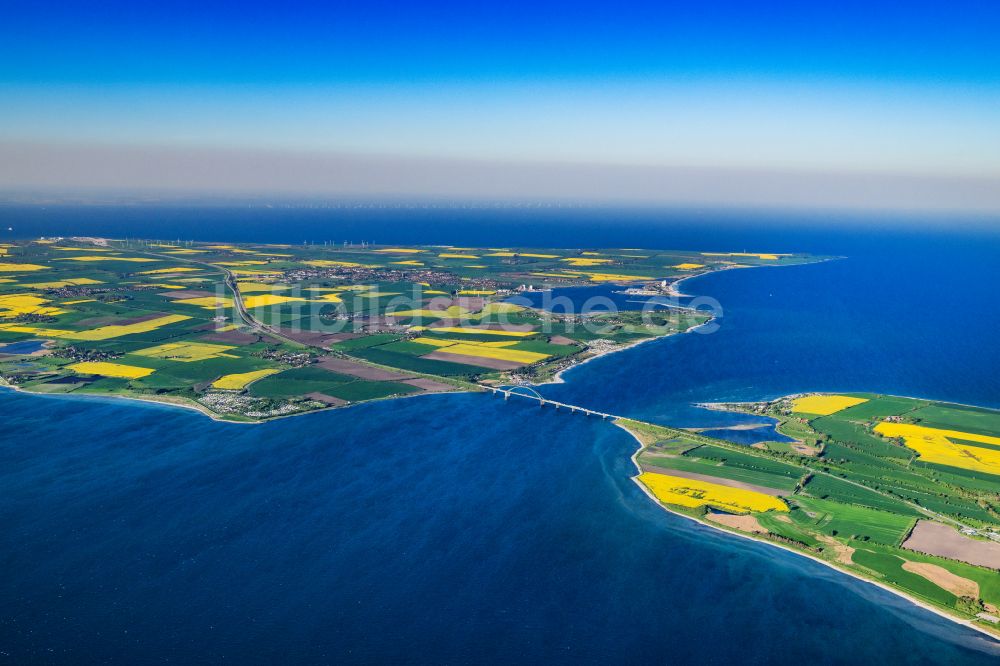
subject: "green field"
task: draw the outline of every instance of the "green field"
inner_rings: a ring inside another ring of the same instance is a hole
[[[313,392],[326,393],[347,383],[354,382],[355,378],[328,371],[317,367],[305,367],[291,369],[262,379],[251,385],[250,392],[254,396],[273,398],[285,398]]]
[[[676,470],[704,474],[790,492],[796,487],[796,480],[788,477],[759,470],[744,466],[733,465],[712,460],[704,460],[682,456],[665,456],[645,453],[638,459],[642,463],[669,470]]]
[[[1000,432],[1000,415],[992,410],[941,405],[931,405],[914,411],[911,416],[919,420],[920,424],[929,427],[965,431],[988,435]]]
[[[857,486],[845,480],[818,474],[810,479],[804,490],[808,495],[821,499],[828,499],[844,503],[868,507],[901,515],[914,517],[923,515],[920,511],[907,505],[903,500],[892,497],[867,488]]]
[[[1000,474],[924,462],[913,447],[878,435],[874,428],[885,422],[967,432],[970,436],[948,438],[957,447],[980,447],[979,457],[969,458],[969,465],[991,464],[988,452],[999,450],[995,445],[974,440],[976,435],[1000,436],[1000,411],[873,394],[848,394],[868,401],[824,416],[795,414],[791,397],[757,405],[732,405],[737,410],[776,418],[779,431],[815,447],[813,456],[789,444],[767,443],[765,449],[718,441],[674,452],[653,442],[638,456],[639,463],[776,488],[774,478],[802,477],[806,483],[780,487],[790,512],[753,513],[759,527],[754,536],[806,551],[839,567],[852,569],[966,619],[1000,602],[1000,576],[992,569],[943,556],[948,550],[935,555],[902,548],[918,519],[943,521],[955,530],[956,538],[969,540],[964,549],[1000,530]],[[955,590],[970,598],[958,599]],[[940,547],[932,543],[923,549]],[[956,466],[964,460],[957,455]]]
[[[804,471],[801,467],[764,456],[717,446],[710,443],[684,453],[686,456],[721,462],[728,466],[763,472],[795,481],[804,476]]]
[[[914,518],[859,506],[801,496],[796,496],[794,502],[801,510],[792,512],[794,521],[805,527],[810,527],[825,534],[864,541],[868,540],[887,545],[898,545],[910,531],[914,523]]]
[[[853,561],[862,567],[874,573],[880,578],[914,595],[947,607],[954,608],[957,597],[919,575],[907,571],[902,568],[904,560],[896,555],[863,549],[858,549],[853,555]]]

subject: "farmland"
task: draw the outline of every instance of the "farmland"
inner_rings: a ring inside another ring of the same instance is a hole
[[[911,597],[995,632],[1000,618],[1000,472],[993,465],[1000,442],[1000,413],[993,410],[874,394],[813,394],[757,403],[718,406],[775,418],[779,431],[797,442],[762,442],[751,447],[709,438],[693,432],[622,419],[616,423],[633,433],[642,446],[634,457],[641,473],[635,478],[666,507],[707,523],[802,552],[861,577],[888,585]],[[783,503],[769,505],[762,498]]]
[[[0,261],[0,343],[30,343],[0,350],[0,379],[22,390],[47,393],[115,395],[188,404],[220,419],[251,421],[347,405],[361,401],[451,390],[477,390],[482,386],[543,381],[580,360],[646,339],[682,332],[709,319],[709,313],[672,306],[645,316],[639,312],[554,313],[534,306],[519,295],[548,288],[602,284],[645,285],[665,292],[673,280],[704,272],[743,266],[795,264],[815,260],[807,256],[656,251],[313,245],[303,246],[53,238],[7,243]]]

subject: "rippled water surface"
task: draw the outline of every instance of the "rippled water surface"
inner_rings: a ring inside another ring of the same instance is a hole
[[[572,662],[737,663],[996,663],[998,645],[881,590],[789,553],[712,530],[655,508],[629,478],[634,440],[609,423],[478,395],[450,395],[379,403],[254,426],[216,423],[194,412],[122,401],[29,396],[0,390],[0,523],[5,531],[0,551],[0,655],[11,663],[291,663],[415,662],[420,663]],[[846,260],[796,268],[734,271],[691,281],[687,291],[715,296],[726,308],[718,333],[674,337],[588,363],[566,374],[566,383],[542,388],[547,395],[611,412],[682,425],[723,426],[727,417],[691,407],[697,401],[753,399],[812,389],[884,391],[1000,406],[996,280],[997,236],[979,231],[766,232],[731,224],[698,228],[697,221],[604,223],[587,213],[566,242],[566,220],[537,220],[527,245],[699,247],[743,250],[755,236],[761,251],[805,250],[850,256]],[[508,243],[524,226],[442,222],[438,228],[419,218],[427,243],[449,233],[456,245]],[[376,219],[366,227],[374,241],[414,242],[413,218]],[[74,224],[98,234],[104,224],[127,225],[132,218],[60,218],[19,218],[34,230]],[[244,239],[226,216],[217,223],[218,239]],[[257,224],[244,237],[277,241],[278,229]],[[167,221],[138,234],[175,237]],[[313,218],[283,227],[300,235],[317,222]],[[342,231],[334,217],[315,239]]]

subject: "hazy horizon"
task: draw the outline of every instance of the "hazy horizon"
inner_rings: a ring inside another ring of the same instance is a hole
[[[637,5],[612,11],[598,3],[476,7],[442,1],[416,7],[306,3],[278,8],[264,3],[179,4],[163,7],[110,3],[88,8],[20,6],[7,12],[0,34],[7,56],[0,60],[0,189],[8,192],[153,191],[165,195],[254,196],[421,197],[713,206],[755,206],[1000,213],[1000,56],[993,44],[1000,8],[971,0],[943,9],[925,5],[900,11],[851,2],[828,8],[778,2],[755,8],[724,1],[691,6]]]

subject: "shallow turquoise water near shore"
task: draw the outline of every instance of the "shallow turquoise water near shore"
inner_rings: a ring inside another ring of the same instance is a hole
[[[998,644],[876,588],[795,555],[713,530],[661,511],[629,480],[634,440],[608,423],[479,395],[449,395],[373,404],[255,426],[216,423],[192,411],[111,400],[38,397],[0,392],[0,524],[5,528],[0,560],[0,652],[12,663],[288,662],[325,663],[667,662],[672,663],[993,663],[1000,655]],[[719,425],[726,417],[690,407],[694,401],[753,399],[812,389],[888,391],[988,405],[999,405],[995,262],[1000,253],[996,235],[903,233],[887,253],[884,236],[764,236],[760,248],[783,252],[793,241],[809,251],[851,254],[850,260],[800,268],[734,271],[691,281],[687,291],[714,295],[726,309],[718,333],[678,336],[594,361],[566,374],[567,384],[545,386],[545,394],[607,411],[685,425]],[[951,249],[970,259],[964,271],[940,270],[934,258]],[[745,247],[737,231],[704,230],[714,247]],[[452,239],[455,244],[498,244],[497,232],[480,229]],[[576,231],[576,242],[629,232],[620,227]],[[695,242],[666,232],[645,239],[661,247]],[[537,245],[557,244],[557,233],[540,225]]]

